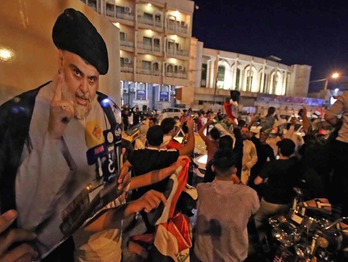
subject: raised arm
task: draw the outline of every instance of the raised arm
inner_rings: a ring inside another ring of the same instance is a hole
[[[121,229],[121,221],[126,217],[132,214],[139,212],[143,210],[147,213],[154,209],[158,207],[162,201],[166,206],[167,200],[163,194],[159,192],[154,190],[149,190],[151,191],[146,192],[143,196],[136,200],[123,205],[118,208],[114,208],[109,210],[102,215],[92,223],[85,228],[86,231],[98,232],[99,231],[109,229]]]
[[[205,136],[204,131],[207,127],[208,126],[213,123],[213,120],[208,120],[198,131],[199,135],[200,135],[204,142],[206,142],[207,138],[208,139],[206,135]]]
[[[145,174],[135,177],[132,178],[130,183],[129,190],[130,190],[150,185],[158,182],[164,179],[177,171],[177,169],[183,165],[187,161],[189,161],[189,157],[185,156],[179,156],[178,160],[170,166],[162,169],[158,170],[151,171]]]
[[[193,129],[193,120],[190,118],[188,118],[187,123],[188,131],[188,135],[187,142],[183,147],[179,149],[179,154],[181,155],[185,155],[190,156],[192,153],[194,149],[195,145],[195,139]]]

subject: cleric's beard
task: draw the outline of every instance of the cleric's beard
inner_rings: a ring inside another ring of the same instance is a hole
[[[79,103],[74,102],[74,109],[75,115],[74,115],[76,119],[80,120],[84,120],[88,115],[91,110],[91,103],[89,102],[87,106],[83,106],[78,104]]]
[[[96,99],[95,97],[92,101],[91,101],[88,94],[83,94],[78,91],[76,91],[73,95],[68,89],[66,85],[65,88],[62,89],[62,96],[64,100],[73,102],[74,113],[74,117],[79,120],[84,120],[88,115],[91,110],[93,102],[94,103]],[[88,99],[88,101],[87,105],[82,105],[78,104],[76,100],[75,101],[76,96],[83,97],[87,99]]]

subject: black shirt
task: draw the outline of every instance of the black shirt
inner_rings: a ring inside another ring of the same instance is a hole
[[[271,161],[275,160],[274,152],[272,148],[269,144],[265,143],[261,143],[259,139],[255,137],[252,137],[251,140],[255,145],[257,151],[257,155],[258,159],[257,163],[252,167],[251,172],[251,177],[254,178],[258,175],[266,163],[268,158]]]
[[[133,175],[138,176],[154,170],[161,169],[167,167],[169,167],[172,163],[176,162],[179,156],[179,150],[160,150],[152,148],[146,148],[144,149],[136,150],[132,152],[128,159],[130,163],[133,167]],[[151,189],[162,192],[165,190],[165,186],[168,178],[155,184],[140,188],[134,194],[135,199],[137,199],[141,196],[146,192]]]
[[[133,125],[136,125],[140,123],[140,119],[141,113],[139,112],[135,112],[137,111],[133,112]]]
[[[294,194],[293,188],[299,183],[299,172],[300,167],[299,161],[296,157],[292,157],[292,158],[284,160],[281,159],[272,161],[266,164],[259,175],[260,177],[264,179],[268,178],[268,180],[263,186],[263,191],[264,199],[268,202],[278,204],[288,204],[292,201]]]

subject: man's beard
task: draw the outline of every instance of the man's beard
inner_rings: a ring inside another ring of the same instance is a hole
[[[77,91],[73,94],[68,90],[67,86],[64,87],[62,91],[62,98],[67,101],[72,101],[73,103],[74,113],[74,117],[79,120],[84,120],[88,115],[91,110],[92,106],[92,102],[89,97],[89,93],[83,94],[82,92],[78,91]],[[76,97],[77,96],[83,99],[87,99],[88,101],[87,105],[81,105],[79,104],[75,101]]]

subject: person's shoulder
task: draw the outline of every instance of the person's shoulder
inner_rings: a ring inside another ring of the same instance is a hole
[[[257,192],[252,188],[246,185],[240,184],[234,184],[234,188],[240,192],[240,194],[245,195],[246,195],[246,198],[248,198],[248,196],[252,196],[253,197],[257,196]]]
[[[199,183],[196,188],[197,188],[197,190],[198,192],[203,191],[209,190],[212,186],[212,182],[207,182],[209,183]]]

